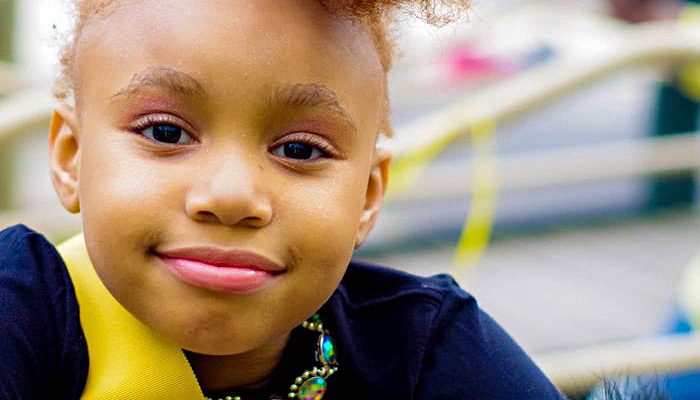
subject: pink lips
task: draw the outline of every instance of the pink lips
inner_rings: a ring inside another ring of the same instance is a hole
[[[195,286],[215,291],[242,293],[259,289],[285,271],[284,267],[263,256],[251,252],[236,250],[224,250],[208,247],[191,247],[165,251],[157,252],[158,257],[162,260],[174,276],[185,283]]]

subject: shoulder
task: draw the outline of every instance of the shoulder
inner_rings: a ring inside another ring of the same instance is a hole
[[[361,262],[353,262],[337,291],[324,309],[332,322],[328,327],[337,331],[338,360],[351,365],[337,376],[344,391],[371,391],[386,399],[414,399],[421,400],[455,398],[486,399],[560,399],[558,392],[524,352],[490,317],[479,308],[476,299],[458,286],[449,275],[421,277],[383,267]]]
[[[16,225],[0,231],[0,277],[5,291],[12,289],[17,295],[30,294],[35,297],[44,294],[50,295],[55,290],[65,290],[67,286],[71,286],[70,280],[62,260],[55,248],[43,235],[22,225]],[[32,300],[28,298],[22,301]],[[10,281],[14,285],[9,285]]]
[[[343,297],[348,307],[353,308],[363,308],[375,306],[383,306],[389,303],[400,302],[416,302],[430,304],[438,307],[448,296],[462,296],[466,301],[472,298],[457,285],[449,275],[438,275],[431,277],[421,277],[393,269],[360,261],[352,261],[338,289],[338,294]]]
[[[4,271],[8,271],[25,270],[29,268],[41,268],[46,266],[47,262],[57,261],[58,256],[52,244],[46,240],[44,236],[23,225],[15,225],[0,231],[0,269]]]
[[[22,225],[17,225],[0,231],[0,358],[0,398],[34,398],[44,394],[62,393],[71,398],[82,392],[79,382],[87,368],[86,348],[79,321],[79,311],[72,284],[62,259],[52,244],[42,235]],[[35,385],[37,381],[45,382],[45,385]]]
[[[61,267],[62,262],[53,245],[40,234],[22,225],[16,225],[0,231],[0,280],[3,284],[1,289],[6,293],[11,290],[17,297],[32,294],[32,298],[23,298],[22,301],[30,301],[45,292],[49,292],[56,287],[64,287],[66,283],[65,277]]]

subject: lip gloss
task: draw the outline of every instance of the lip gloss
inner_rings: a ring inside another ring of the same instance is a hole
[[[176,278],[187,284],[209,290],[236,293],[243,293],[258,290],[284,271],[283,267],[272,261],[260,255],[245,251],[228,251],[209,248],[188,248],[155,253]]]
[[[207,289],[217,291],[242,293],[257,290],[276,277],[272,273],[257,269],[241,267],[222,267],[191,260],[176,258],[171,258],[163,257],[162,260],[168,267],[175,277],[188,284]]]

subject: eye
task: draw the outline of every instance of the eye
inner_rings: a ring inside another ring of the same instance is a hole
[[[273,154],[280,157],[288,158],[298,160],[314,160],[325,156],[324,152],[315,146],[304,142],[294,141],[296,142],[289,142],[281,145],[273,149]]]
[[[145,137],[160,143],[183,145],[190,144],[194,141],[190,135],[183,129],[175,125],[166,123],[157,123],[140,130]]]

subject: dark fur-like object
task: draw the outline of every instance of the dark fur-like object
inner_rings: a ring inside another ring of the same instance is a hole
[[[612,380],[604,380],[592,394],[589,400],[672,400],[668,392],[666,383],[664,379],[657,376],[646,376],[644,377],[628,377]]]

